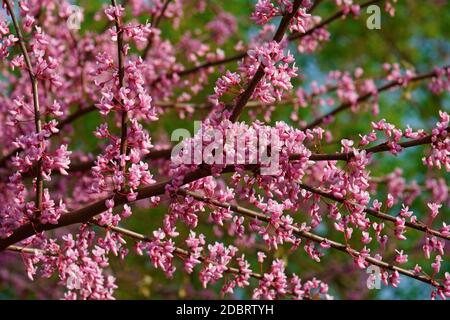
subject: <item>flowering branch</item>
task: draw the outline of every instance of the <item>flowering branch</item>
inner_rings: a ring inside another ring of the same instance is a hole
[[[239,60],[246,57],[247,53],[245,52],[241,52],[232,56],[222,59],[214,61],[206,62],[197,66],[196,66],[176,73],[181,77],[187,76],[191,74],[196,73],[201,70],[211,67],[220,65],[225,64]],[[345,15],[343,9],[342,9],[322,22],[315,26],[309,29],[304,33],[295,33],[288,37],[288,40],[291,41],[304,37],[313,33],[313,32],[322,28]],[[362,9],[377,2],[383,1],[385,0],[371,0],[360,5]]]
[[[301,188],[325,198],[341,203],[346,203],[352,205],[359,206],[359,205],[340,197],[339,197],[327,192],[325,192],[302,183],[298,183]],[[413,229],[421,231],[441,238],[445,240],[450,240],[450,234],[445,234],[439,231],[433,229],[422,223],[412,222],[405,221],[405,225]],[[364,212],[379,219],[389,221],[395,223],[398,221],[396,217],[387,214],[375,209],[371,208],[364,208]]]
[[[23,240],[42,231],[55,229],[61,227],[88,221],[93,217],[107,210],[106,201],[112,197],[109,196],[82,208],[68,213],[62,216],[56,224],[38,224],[34,225],[30,223],[23,225],[14,231],[12,235],[5,239],[0,239],[0,251],[3,251],[7,247]],[[171,185],[173,181],[171,179],[166,181],[157,183],[141,188],[136,191],[137,195],[134,201],[161,195],[165,193],[166,187]],[[353,152],[348,153],[322,154],[311,155],[308,160],[319,161],[325,161],[340,160],[347,161],[355,156]],[[184,176],[183,185],[211,175],[211,168],[200,168]],[[432,134],[423,138],[401,143],[398,144],[403,148],[407,148],[432,143]],[[389,151],[390,147],[386,144],[382,144],[366,149],[366,153],[375,153]],[[114,207],[132,202],[127,199],[127,197],[121,194],[115,194],[113,198]],[[225,167],[221,173],[226,173],[235,172],[235,166],[231,165]],[[245,165],[246,170],[254,171],[258,169],[259,165]],[[288,159],[292,161],[299,160],[299,155],[291,155]]]
[[[153,240],[147,236],[125,228],[113,226],[106,226],[95,223],[98,226],[106,229],[123,235],[138,241],[146,242],[150,242]],[[183,256],[189,256],[189,252],[186,250],[179,247],[176,247],[174,251],[176,253]],[[241,274],[238,268],[228,267],[227,272],[237,274]],[[261,279],[262,275],[258,273],[252,272],[249,275],[254,278]],[[198,259],[203,263],[210,263],[203,257],[201,255]]]
[[[9,251],[23,253],[30,254],[34,254],[32,255],[38,254],[53,255],[53,254],[47,251],[40,249],[36,248],[32,248],[17,246],[10,246],[6,249]]]
[[[125,77],[123,52],[124,48],[123,43],[123,33],[122,26],[120,18],[117,14],[117,12],[114,12],[116,30],[117,34],[117,46],[118,64],[119,86],[119,92],[124,86],[124,77]],[[127,110],[123,109],[121,116],[121,130],[120,151],[121,155],[126,158],[127,154]],[[120,164],[124,173],[126,169],[126,162]],[[116,0],[111,0],[112,6],[117,8],[117,4]],[[119,104],[123,104],[122,103],[119,99]]]
[[[257,220],[263,221],[270,224],[271,222],[270,218],[263,214],[240,206],[229,203],[222,202],[206,197],[194,192],[184,190],[180,190],[179,193],[190,196],[197,200],[212,204],[212,205],[233,210],[233,211]],[[361,256],[360,252],[352,248],[348,245],[340,243],[301,229],[295,226],[292,226],[294,233],[300,237],[310,240],[319,244],[325,243],[330,245],[330,247],[345,253],[353,257],[353,258]],[[386,269],[399,272],[399,273],[431,285],[440,289],[441,286],[438,282],[430,277],[424,275],[420,275],[413,272],[374,258],[369,256],[364,258],[364,260],[373,265]]]
[[[110,231],[120,234],[138,241],[147,242],[151,242],[152,239],[144,235],[131,230],[119,227],[111,226],[107,226],[101,225],[96,223],[96,225]],[[50,256],[56,255],[52,252],[36,248],[31,248],[19,246],[12,246],[7,247],[7,251],[29,254],[33,255],[38,254]],[[182,248],[177,247],[173,250],[176,254],[187,257],[190,255],[188,251]],[[236,274],[241,274],[240,270],[236,268],[232,267],[228,267],[226,272]],[[258,273],[252,272],[248,274],[249,276],[256,279],[262,279],[262,275]],[[200,256],[198,259],[205,264],[210,263],[205,258]]]
[[[310,160],[315,161],[347,161],[354,157],[354,152],[349,152],[347,153],[328,153],[330,154],[313,153],[309,158]],[[172,152],[172,148],[166,148],[168,149],[154,150],[148,154],[145,158],[146,160],[165,159],[169,160],[171,156]],[[428,136],[418,139],[401,143],[398,144],[403,148],[407,148],[421,145],[430,144],[431,142],[432,135],[428,135]],[[69,172],[76,172],[85,171],[90,169],[94,163],[90,161],[72,165],[69,170]],[[366,149],[362,149],[369,153],[377,153],[391,150],[387,143],[383,143]],[[299,155],[294,154],[290,156],[290,160],[299,160]]]
[[[11,4],[9,0],[4,0],[7,9],[12,19],[14,27],[16,31],[21,51],[23,55],[28,72],[32,87],[32,91],[34,110],[34,114],[35,130],[37,135],[41,134],[42,126],[40,112],[38,89],[38,81],[33,71],[30,57],[27,50],[22,32],[14,13],[14,9]],[[36,203],[37,217],[33,218],[38,219],[42,209],[43,189],[44,186],[42,174],[42,167],[43,161],[41,156],[37,161],[36,174],[36,194],[35,199]],[[45,147],[43,140],[40,144],[40,148],[44,149]]]
[[[358,104],[369,99],[370,97],[374,96],[374,92],[370,92],[358,97],[355,104],[353,104],[350,102],[343,103],[338,107],[323,115],[319,117],[303,128],[304,130],[313,128],[323,123],[327,119],[349,108],[356,104]],[[381,92],[386,91],[392,88],[403,85],[398,80],[394,80],[389,82],[384,85],[377,88],[376,93],[377,94]],[[408,82],[415,82],[434,77],[437,75],[436,71],[432,71],[415,76],[408,80]],[[445,69],[450,67],[446,66],[442,68]]]
[[[298,32],[290,36],[289,39],[291,41],[298,39],[300,39],[306,36],[311,35],[315,31],[320,29],[326,26],[336,20],[346,15],[344,8],[323,21],[313,27],[309,29],[304,33],[300,33]],[[361,9],[365,8],[369,6],[378,2],[384,1],[386,0],[370,0],[368,1],[363,3],[359,5]]]
[[[354,152],[353,151],[349,152],[330,154],[315,154],[311,155],[310,160],[319,161],[333,161],[335,160],[348,161],[355,156]],[[398,145],[403,148],[408,148],[432,143],[433,135],[431,134],[422,138],[400,143]],[[388,151],[392,149],[391,148],[388,143],[381,143],[381,144],[365,149],[366,153],[370,154]],[[289,160],[298,160],[298,155],[291,155]],[[449,129],[447,127],[447,132]]]
[[[88,106],[90,107],[83,108],[78,110],[67,117],[61,121],[56,125],[57,130],[58,129],[57,133],[52,131],[50,136],[55,136],[59,134],[64,127],[72,123],[76,120],[87,114],[96,110],[95,106]],[[19,152],[23,151],[23,149],[19,147],[14,149],[4,156],[5,157],[0,158],[0,167],[5,167],[6,164],[8,160],[9,160],[15,155]]]
[[[234,122],[237,121],[243,109],[252,95],[254,91],[260,80],[264,77],[265,71],[264,72],[265,67],[262,62],[258,68],[258,69],[253,77],[250,81],[245,91],[241,94],[239,96],[230,116],[230,121]],[[301,0],[294,0],[292,11],[285,14],[282,19],[276,32],[272,40],[279,43],[282,39],[288,27],[291,20],[296,14],[301,4]]]
[[[159,25],[159,24],[164,16],[169,4],[170,4],[171,0],[166,0],[160,13],[156,18],[154,22],[152,20],[152,26],[153,28],[157,28]],[[152,46],[153,42],[153,38],[154,34],[152,33],[150,33],[147,40],[147,44],[144,50],[141,55],[141,59],[145,59],[148,53]]]

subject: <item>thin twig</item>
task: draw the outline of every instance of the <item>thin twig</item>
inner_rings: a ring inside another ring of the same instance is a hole
[[[149,237],[131,230],[120,227],[111,226],[107,226],[101,225],[96,223],[97,226],[101,227],[123,235],[127,237],[133,238],[135,240],[144,242],[148,242],[153,241]],[[179,247],[176,247],[174,252],[183,256],[188,257],[190,252]],[[238,268],[228,267],[227,272],[237,274],[241,274]],[[252,272],[251,271],[250,276],[257,279],[261,279],[262,275],[258,273]],[[202,256],[197,259],[203,263],[210,263]]]
[[[360,205],[349,201],[345,199],[312,187],[302,183],[298,184],[301,188],[325,198],[341,203],[347,203],[351,205],[358,206]],[[405,225],[410,228],[423,232],[439,237],[445,240],[450,240],[450,235],[446,235],[423,224],[405,221]],[[364,212],[374,217],[384,220],[396,223],[397,218],[372,208],[368,208],[364,207]]]
[[[193,192],[184,190],[180,190],[179,193],[193,197],[194,199],[220,207],[233,210],[233,211],[254,219],[266,222],[270,224],[270,218],[264,214],[236,205],[230,203],[222,202],[208,198],[200,194]],[[317,243],[328,243],[331,247],[347,254],[353,257],[357,257],[361,255],[361,253],[347,245],[331,240],[307,231],[302,230],[295,226],[291,228],[297,236],[310,240]],[[418,275],[413,272],[371,257],[366,257],[365,260],[369,263],[376,266],[398,272],[407,276],[439,288],[442,286],[439,283],[430,277],[423,275]]]
[[[20,27],[14,13],[14,9],[9,0],[4,0],[7,9],[12,19],[14,27],[16,31],[20,47],[23,55],[30,79],[32,87],[32,92],[34,109],[34,113],[35,131],[38,136],[42,129],[40,113],[39,99],[38,92],[38,81],[34,73],[30,57],[28,53],[23,35]],[[42,202],[44,183],[43,184],[42,169],[43,161],[42,157],[37,161],[36,172],[36,194],[35,198],[37,213],[36,217],[33,218],[38,220],[42,209]],[[40,148],[42,149],[46,148],[44,142],[40,142]]]
[[[341,105],[329,112],[319,117],[303,128],[302,130],[311,129],[323,123],[326,119],[331,117],[349,108],[353,105],[356,105],[362,102],[367,100],[374,95],[373,94],[372,91],[361,96],[360,95],[354,104],[347,102],[341,104]],[[434,77],[436,76],[435,70],[430,72],[424,73],[411,78],[409,81],[411,83],[415,82]],[[392,88],[403,85],[395,80],[390,82],[389,82],[382,86],[378,88],[376,92],[377,94],[381,92],[386,91]],[[446,66],[443,68],[447,68],[450,66]]]
[[[210,67],[225,64],[239,60],[245,57],[248,54],[245,52],[241,52],[231,56],[223,59],[210,62],[206,62],[197,66],[184,70],[180,72],[173,72],[180,76],[180,77],[189,75]],[[309,29],[304,33],[295,33],[288,37],[288,41],[293,41],[304,37],[311,34],[318,29],[322,28],[345,15],[344,10],[340,10],[334,14],[317,25]],[[383,1],[385,0],[371,0],[360,5],[362,9],[368,6],[377,2]],[[168,77],[174,76],[173,74],[169,74]]]
[[[124,81],[125,73],[124,68],[123,45],[123,35],[122,24],[120,18],[115,13],[115,23],[117,35],[117,43],[118,65],[119,86],[119,90],[124,87]],[[120,154],[123,156],[127,156],[127,110],[122,110],[121,117],[121,131],[120,150]],[[125,172],[126,170],[126,164],[122,165],[122,161],[120,162],[121,170]],[[117,4],[116,0],[111,0],[112,5],[117,8]]]
[[[171,0],[166,0],[166,1],[163,6],[160,13],[156,18],[151,27],[153,28],[157,28],[163,17],[166,11]],[[150,33],[147,40],[147,44],[141,55],[141,58],[144,60],[146,57],[153,44],[153,38],[154,34],[152,33]]]
[[[256,88],[258,84],[265,74],[264,70],[265,66],[261,63],[258,68],[255,74],[247,86],[246,90],[241,94],[239,96],[230,116],[230,121],[234,122],[237,121],[243,109],[247,103]],[[288,27],[291,20],[295,15],[300,7],[302,0],[294,0],[293,7],[291,12],[284,15],[274,36],[272,40],[279,43],[282,39]]]

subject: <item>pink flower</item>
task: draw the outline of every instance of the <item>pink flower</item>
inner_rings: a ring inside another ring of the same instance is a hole
[[[266,257],[265,253],[263,252],[258,251],[258,253],[257,251],[258,262],[262,264],[264,261],[264,260]]]
[[[398,240],[406,240],[406,237],[402,234],[404,234],[406,229],[405,225],[405,221],[404,218],[400,218],[398,217],[396,218],[395,227],[395,234]]]
[[[109,209],[115,208],[114,207],[114,200],[112,199],[107,199],[105,202],[106,207]]]
[[[390,280],[391,285],[395,288],[397,287],[400,282],[400,277],[398,271],[394,271],[391,275],[389,280]]]
[[[395,260],[398,264],[403,264],[407,263],[408,259],[408,255],[403,254],[403,250],[400,251],[396,250],[395,250],[397,254]]]
[[[236,32],[237,28],[236,18],[232,15],[228,13],[222,12],[216,16],[213,20],[206,25],[206,30],[210,31],[214,40],[220,45],[224,44],[226,40]]]
[[[439,212],[439,210],[442,206],[442,204],[432,203],[427,203],[427,205],[429,208],[431,212],[431,215],[432,219],[435,219],[437,216]]]
[[[122,17],[125,10],[120,3],[116,6],[113,6],[111,5],[104,10],[105,13],[107,17],[110,21],[114,21],[116,18],[118,19]]]
[[[297,31],[303,33],[305,33],[309,20],[310,19],[308,19],[311,15],[307,13],[305,8],[299,8],[294,17],[291,21],[290,24],[290,31]]]
[[[270,0],[258,0],[258,1],[255,6],[255,10],[252,14],[252,20],[257,24],[261,25],[265,24],[271,19],[279,13],[279,12],[274,6],[271,2]]]
[[[387,202],[386,204],[388,208],[391,208],[392,207],[394,203],[394,199],[393,196],[389,193],[387,196]]]
[[[435,258],[435,260],[431,265],[434,271],[434,275],[435,274],[439,273],[441,266],[442,257],[439,255],[438,254]]]
[[[431,168],[435,166],[440,170],[443,166],[448,173],[450,170],[450,138],[448,134],[447,129],[449,125],[450,120],[450,116],[446,112],[440,111],[440,121],[436,123],[436,127],[432,131],[432,149],[430,155],[422,159],[424,164]]]
[[[408,218],[412,216],[413,212],[411,211],[409,211],[409,207],[404,205],[403,203],[402,205],[402,209],[400,211],[399,215],[404,218]]]
[[[422,266],[421,268],[417,263],[414,268],[414,272],[417,274],[421,274],[422,270]]]
[[[253,292],[253,299],[266,299],[271,300],[275,299],[279,295],[283,295],[286,293],[288,285],[287,278],[285,271],[284,263],[280,260],[274,260],[272,264],[271,269],[269,273],[265,273],[260,281],[258,286]]]
[[[248,79],[254,76],[257,70],[256,65],[262,64],[264,67],[264,77],[258,84],[253,94],[253,98],[261,100],[264,103],[271,103],[277,100],[281,100],[282,92],[292,89],[291,78],[296,77],[298,68],[294,65],[290,66],[294,61],[293,55],[289,52],[285,55],[280,44],[275,41],[271,41],[248,51],[248,58],[240,67],[240,71],[244,73]]]
[[[132,214],[131,208],[126,203],[123,208],[123,210],[121,214],[121,215],[123,218],[127,218],[131,216]]]

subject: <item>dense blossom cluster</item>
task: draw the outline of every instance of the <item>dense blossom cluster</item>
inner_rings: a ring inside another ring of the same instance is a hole
[[[445,246],[450,237],[448,218],[449,191],[443,171],[450,171],[449,113],[440,110],[437,125],[423,129],[394,125],[380,115],[380,96],[383,91],[409,88],[412,83],[429,80],[428,91],[438,96],[450,92],[450,67],[436,67],[425,75],[395,63],[382,65],[379,79],[367,77],[362,67],[351,71],[331,70],[322,81],[298,82],[309,79],[296,66],[294,49],[301,54],[314,52],[331,39],[323,18],[313,13],[313,1],[287,0],[257,0],[251,18],[260,30],[251,34],[248,45],[236,40],[237,59],[229,58],[222,49],[226,42],[240,38],[236,16],[215,7],[215,18],[204,25],[204,30],[181,30],[176,43],[166,39],[160,26],[164,19],[178,30],[187,5],[201,13],[208,9],[208,1],[174,0],[126,1],[126,6],[113,1],[95,14],[95,23],[106,23],[105,32],[81,34],[66,24],[71,12],[69,1],[19,1],[16,9],[10,0],[0,0],[8,15],[0,15],[0,89],[7,94],[0,94],[0,280],[22,290],[25,286],[21,278],[4,267],[21,260],[5,250],[20,252],[28,277],[57,279],[66,292],[59,296],[68,299],[113,299],[117,284],[110,267],[112,255],[122,259],[131,254],[142,255],[171,279],[180,271],[196,277],[204,289],[220,283],[221,295],[234,295],[238,288],[254,299],[332,299],[326,283],[289,264],[292,255],[303,254],[318,264],[334,249],[348,255],[352,267],[364,270],[372,266],[379,267],[381,283],[397,288],[404,275],[431,285],[431,297],[450,297],[450,275],[444,267],[448,256]],[[380,177],[374,175],[379,153],[402,157],[406,149],[428,144],[423,153],[423,179],[409,181],[400,167]],[[197,131],[172,148],[167,135],[158,133],[158,125],[171,116],[197,118],[197,109],[207,110]],[[335,137],[327,126],[335,121],[337,114],[348,109],[354,114],[371,111],[373,119],[364,132],[357,132],[351,137]],[[94,149],[78,139],[75,119],[95,114]],[[143,235],[120,227],[143,214],[150,214],[157,227]],[[358,17],[363,6],[355,0],[335,0],[339,18]],[[291,105],[290,122],[271,117],[280,105]],[[421,266],[405,240],[416,240],[426,262]],[[221,68],[213,86],[210,76],[228,61],[239,60],[237,68]],[[163,218],[148,209],[166,205]],[[309,125],[301,115],[308,110],[316,119]],[[386,1],[385,10],[393,16],[395,1]],[[243,108],[251,122],[238,121]],[[334,152],[324,154],[322,146],[334,147]],[[415,206],[426,197],[423,212]],[[206,96],[208,100],[198,105],[199,98]],[[287,34],[277,39],[279,31]]]
[[[430,167],[436,166],[440,170],[442,166],[448,173],[450,170],[450,140],[449,133],[450,129],[449,125],[450,119],[449,114],[444,112],[440,112],[440,120],[432,132],[432,149],[431,154],[427,157],[423,159],[424,164]]]

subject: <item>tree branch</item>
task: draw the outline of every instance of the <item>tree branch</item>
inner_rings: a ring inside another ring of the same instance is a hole
[[[62,129],[67,125],[71,124],[72,123],[79,118],[87,114],[96,110],[95,106],[89,106],[89,107],[81,109],[78,110],[70,115],[66,118],[60,122],[59,122],[56,127],[60,130],[59,131],[55,133],[51,132],[51,137],[59,134]],[[23,149],[19,147],[20,148],[16,148],[0,159],[0,167],[5,167],[7,161],[9,160],[15,155],[19,152],[23,151]]]
[[[117,44],[118,66],[119,86],[119,90],[124,87],[124,76],[125,78],[124,69],[123,44],[123,32],[121,22],[119,17],[115,13],[115,23],[117,34]],[[121,155],[126,156],[127,154],[127,111],[122,109],[121,120],[121,130],[120,151]],[[117,7],[117,0],[111,0],[112,6]],[[121,163],[122,171],[126,171],[126,164],[122,165]]]
[[[179,190],[180,193],[193,197],[194,199],[220,207],[233,210],[233,211],[254,219],[266,222],[270,224],[270,218],[263,214],[240,206],[218,201],[213,199],[210,199],[194,192],[183,190]],[[301,230],[297,227],[293,227],[292,229],[297,236],[314,242],[319,244],[326,242],[334,249],[341,251],[353,257],[359,257],[361,253],[347,245],[323,237],[310,232]],[[364,258],[369,263],[376,266],[393,271],[396,271],[404,275],[431,285],[440,289],[441,285],[439,283],[430,277],[422,275],[418,275],[413,272],[371,257]]]
[[[243,93],[239,95],[238,99],[233,109],[229,120],[233,122],[237,121],[243,109],[247,103],[257,86],[259,82],[263,77],[265,73],[264,71],[265,67],[261,62],[255,74],[249,83],[246,89]],[[301,4],[302,0],[295,0],[293,4],[292,12],[284,15],[274,36],[272,40],[279,43],[282,39],[288,27],[291,20],[297,12]]]
[[[180,77],[189,75],[210,67],[225,64],[242,59],[248,54],[245,52],[240,52],[230,57],[210,62],[206,62],[197,66],[178,72],[176,72]],[[344,16],[344,11],[340,10],[333,15],[317,25],[309,29],[304,33],[295,33],[289,36],[288,40],[291,41],[302,38],[313,33],[315,31],[319,29],[324,27],[334,21]],[[360,5],[362,9],[370,5],[385,0],[371,0],[367,2]],[[174,74],[169,74],[168,77],[170,77]]]
[[[325,114],[319,117],[309,124],[304,127],[304,130],[313,128],[323,123],[326,119],[339,113],[351,107],[353,103],[347,102],[340,105],[340,106]],[[424,73],[411,78],[408,82],[415,82],[430,78],[437,76],[435,71],[430,72]],[[377,94],[379,93],[401,85],[399,82],[394,80],[378,88],[377,89]],[[367,93],[358,97],[356,104],[360,103],[368,99],[374,95],[371,93]],[[446,66],[443,68],[447,68],[450,66]]]
[[[310,158],[310,160],[319,161],[332,161],[337,160],[348,161],[355,156],[353,152],[349,152],[347,153],[323,154],[313,154]],[[408,148],[417,146],[421,145],[430,144],[433,136],[431,134],[422,138],[404,142],[397,144],[404,148]],[[390,146],[386,143],[382,143],[375,146],[361,150],[365,150],[367,154],[372,153],[376,153],[388,151],[390,150]],[[298,160],[300,156],[296,155],[290,156],[290,160]],[[450,129],[450,127],[446,129],[448,130]]]
[[[134,231],[119,227],[111,226],[105,226],[97,224],[96,225],[105,229],[110,230],[116,233],[118,233],[138,241],[147,242],[153,241],[148,237],[142,234],[138,233]],[[179,247],[175,247],[175,253],[188,257],[189,256],[189,252]],[[237,274],[240,274],[240,270],[232,267],[228,267],[228,269],[226,272]],[[250,276],[257,279],[262,279],[262,275],[252,272]],[[203,263],[210,263],[203,257],[199,257],[199,260]]]
[[[152,28],[157,28],[163,17],[165,12],[166,11],[171,0],[166,0],[166,1],[163,6],[161,12],[156,18],[154,22],[153,24],[152,22]],[[144,50],[141,55],[141,58],[144,60],[152,46],[153,42],[153,33],[152,33],[148,36],[147,43],[147,44]]]
[[[341,203],[346,203],[357,206],[361,206],[351,202],[343,198],[341,198],[330,193],[325,192],[307,185],[300,183],[298,184],[301,188],[325,198]],[[450,235],[446,235],[423,224],[419,223],[414,223],[405,221],[405,225],[410,228],[430,234],[441,238],[445,240],[450,240]],[[372,208],[368,208],[364,207],[364,212],[374,217],[384,220],[396,223],[396,217],[387,214]]]
[[[4,239],[0,239],[0,251],[3,251],[7,247],[21,241],[42,231],[51,230],[70,225],[88,221],[93,217],[107,210],[105,201],[112,198],[108,196],[84,207],[70,212],[60,217],[57,224],[35,224],[27,223],[16,229],[10,237]],[[148,198],[161,195],[165,193],[165,188],[173,183],[171,179],[144,187],[137,190],[137,200]],[[352,152],[346,153],[314,155],[310,156],[310,160],[317,161],[340,160],[348,161],[355,155]],[[211,175],[211,170],[208,168],[200,168],[184,176],[183,185]],[[419,139],[402,143],[400,145],[405,148],[431,143],[431,134],[429,136]],[[130,203],[124,195],[116,193],[113,197],[114,205],[118,206],[126,203]],[[390,149],[385,143],[365,150],[374,153],[387,151]],[[230,165],[225,167],[222,173],[228,173],[235,172],[235,166]],[[245,170],[254,171],[258,169],[259,165],[246,165]],[[298,155],[291,155],[290,160],[294,161],[300,158]]]
[[[20,27],[16,18],[14,14],[14,9],[9,0],[4,0],[7,9],[12,19],[14,27],[16,31],[19,43],[25,62],[28,72],[32,87],[32,95],[33,97],[34,113],[35,131],[38,136],[42,129],[42,124],[41,122],[40,111],[38,89],[38,81],[34,73],[30,58],[26,47],[24,38]],[[42,207],[43,188],[44,186],[42,174],[42,168],[43,162],[42,157],[37,161],[36,174],[36,190],[35,203],[37,211],[37,216],[34,218],[38,219],[41,213]],[[40,144],[40,148],[43,149],[46,147],[42,141]]]

